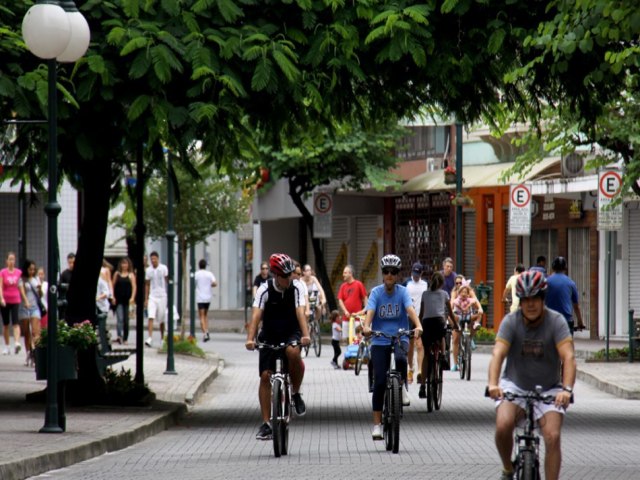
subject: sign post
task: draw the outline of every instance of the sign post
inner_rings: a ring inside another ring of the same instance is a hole
[[[599,172],[598,177],[598,203],[597,230],[604,231],[618,230],[622,229],[622,223],[623,209],[621,203],[613,207],[609,206],[619,193],[622,186],[622,179],[619,170],[604,170]]]
[[[313,197],[314,217],[313,234],[314,238],[331,238],[332,234],[332,209],[333,203],[331,194],[326,192],[316,192]]]
[[[531,233],[531,209],[532,197],[530,184],[510,185],[509,229],[509,235],[518,235],[529,236]]]

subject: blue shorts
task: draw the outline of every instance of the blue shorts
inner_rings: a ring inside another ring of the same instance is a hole
[[[28,308],[21,304],[19,310],[19,320],[26,320],[31,318],[35,318],[40,319],[41,315],[40,310],[37,305],[33,305]]]

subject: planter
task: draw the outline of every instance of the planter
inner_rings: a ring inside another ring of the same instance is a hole
[[[447,184],[455,184],[456,182],[456,175],[455,173],[445,172],[444,175],[444,183]]]
[[[58,381],[77,379],[77,356],[75,348],[68,346],[57,346],[58,358]],[[47,348],[36,348],[35,351],[36,377],[37,380],[46,380],[48,375],[48,367],[47,356],[48,352]]]

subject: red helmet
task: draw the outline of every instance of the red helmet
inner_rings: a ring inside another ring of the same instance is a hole
[[[271,271],[273,274],[285,277],[289,276],[295,269],[294,262],[288,255],[280,253],[275,253],[271,255],[269,262]]]
[[[519,275],[516,284],[516,293],[517,297],[521,298],[537,297],[535,296],[543,295],[547,287],[547,283],[544,275],[538,271],[526,271]]]

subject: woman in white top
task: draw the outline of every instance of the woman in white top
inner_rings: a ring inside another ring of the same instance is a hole
[[[215,276],[210,272],[206,270],[207,263],[203,258],[199,262],[199,269],[195,274],[196,299],[201,327],[203,334],[203,341],[205,342],[209,341],[210,337],[208,329],[208,311],[213,295],[212,288],[217,286],[217,282]]]
[[[309,296],[311,302],[313,298],[315,298],[316,318],[319,322],[323,311],[326,307],[326,296],[321,284],[313,274],[312,268],[309,264],[305,264],[302,272],[303,274],[301,279],[306,286]]]

